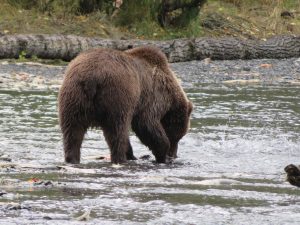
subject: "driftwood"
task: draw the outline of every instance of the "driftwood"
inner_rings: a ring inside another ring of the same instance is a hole
[[[222,60],[241,59],[274,58],[281,58],[300,57],[300,36],[276,36],[265,41],[251,40],[244,40],[230,37],[224,38],[207,38],[185,39],[180,39],[165,41],[127,40],[113,40],[97,38],[92,38],[69,35],[5,35],[0,37],[0,58],[18,58],[20,54],[30,57],[34,56],[45,59],[62,59],[68,61],[72,59],[80,52],[91,48],[102,47],[123,50],[142,45],[154,45],[162,49],[166,54],[170,62],[178,62],[196,60],[200,60],[207,58]]]

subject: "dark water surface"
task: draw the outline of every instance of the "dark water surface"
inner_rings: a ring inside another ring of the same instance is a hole
[[[87,169],[79,173],[71,170],[58,170],[55,165],[62,165],[63,155],[61,137],[58,126],[56,92],[48,91],[25,91],[19,92],[0,89],[0,154],[6,154],[11,158],[13,163],[39,165],[47,168],[0,168],[0,192],[6,193],[0,196],[0,224],[80,224],[206,224],[300,224],[300,189],[290,186],[285,180],[283,169],[287,164],[293,163],[300,164],[300,87],[279,85],[255,86],[227,86],[219,84],[201,84],[196,81],[183,80],[183,86],[196,107],[192,114],[191,131],[180,141],[179,158],[173,165],[154,165],[151,160],[132,162],[120,168],[112,167],[110,163],[104,160],[92,160],[89,156],[110,154],[100,130],[88,130],[83,146],[81,168]],[[136,157],[150,153],[132,133],[131,140]],[[75,218],[90,210],[90,220],[86,222],[78,222]],[[32,177],[45,181],[51,181],[51,185],[37,184],[29,182]],[[20,203],[20,209],[11,208],[6,202]]]

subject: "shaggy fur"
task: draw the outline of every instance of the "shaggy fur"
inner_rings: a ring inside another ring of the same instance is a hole
[[[152,47],[139,47],[122,52],[108,49],[96,49],[85,52],[76,57],[69,65],[66,71],[64,81],[59,94],[59,114],[60,126],[62,131],[65,156],[65,161],[69,163],[80,163],[80,149],[84,135],[89,127],[101,127],[110,150],[112,163],[122,163],[127,160],[135,160],[129,138],[129,132],[130,126],[138,137],[153,153],[158,163],[165,163],[168,157],[177,157],[177,145],[180,139],[186,134],[189,124],[189,118],[192,110],[192,106],[169,66],[166,57],[159,49]]]

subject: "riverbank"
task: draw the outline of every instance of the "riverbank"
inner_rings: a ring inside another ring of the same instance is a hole
[[[41,1],[39,5],[34,1],[24,1],[0,0],[0,26],[1,24],[0,34],[68,34],[79,35],[89,37],[97,37],[115,39],[153,39],[157,40],[190,37],[212,37],[229,36],[247,38],[254,38],[261,39],[276,35],[287,34],[300,34],[300,2],[295,0],[285,1],[256,0],[252,1],[228,0],[224,1],[218,0],[209,0],[200,11],[200,15],[196,17],[190,26],[186,27],[175,27],[170,26],[164,29],[152,18],[148,16],[150,9],[143,8],[139,10],[135,9],[137,16],[128,15],[132,22],[126,25],[126,26],[116,22],[117,17],[112,18],[112,16],[107,14],[104,9],[95,11],[87,14],[79,13],[76,9],[76,1]]]
[[[200,61],[196,61],[176,63],[172,63],[171,66],[181,80],[190,85],[197,85],[197,83],[218,83],[226,85],[264,85],[269,84],[292,85],[300,85],[300,58],[292,58],[288,59],[267,59],[245,60],[229,60],[215,61],[208,59]],[[16,90],[58,90],[62,82],[64,71],[66,66],[47,65],[39,63],[28,62],[16,63],[5,61],[0,61],[0,88]]]

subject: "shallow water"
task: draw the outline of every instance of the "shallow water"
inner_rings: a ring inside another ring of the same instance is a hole
[[[63,164],[63,151],[57,116],[57,91],[15,91],[0,89],[0,153],[6,153],[13,163],[37,165],[42,168],[0,168],[0,191],[5,192],[0,198],[0,224],[36,224],[47,223],[61,224],[80,223],[75,218],[90,210],[89,224],[254,224],[300,224],[300,189],[290,186],[285,180],[283,169],[287,164],[300,162],[300,86],[273,85],[243,86],[227,86],[213,83],[201,84],[195,80],[191,81],[183,78],[183,85],[194,105],[190,132],[181,140],[179,148],[179,158],[173,165],[157,165],[152,163],[153,157],[149,160],[129,163],[120,168],[112,167],[108,161],[88,159],[89,156],[110,154],[100,130],[89,130],[83,144],[81,170],[80,174],[72,170],[60,170],[55,167]],[[132,133],[131,140],[136,157],[150,153]],[[50,185],[39,184],[30,182],[31,178],[36,178],[42,181],[51,181]],[[22,209],[14,209],[8,206],[7,202],[20,203]]]

